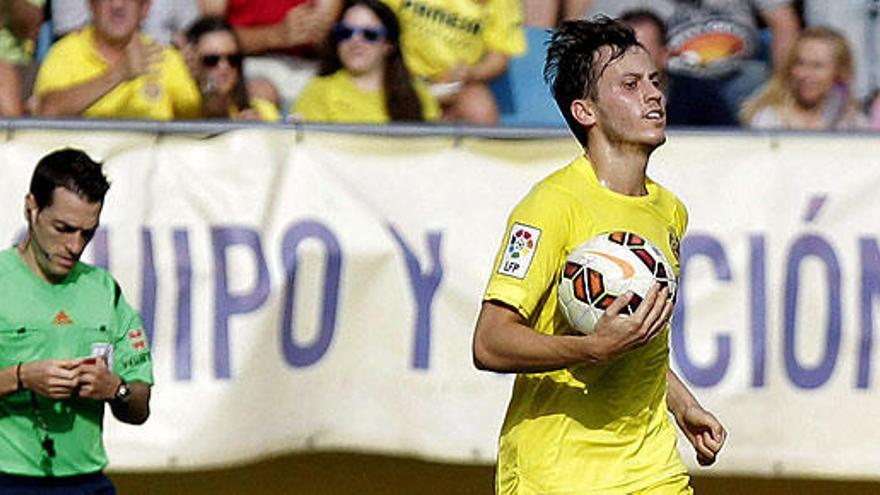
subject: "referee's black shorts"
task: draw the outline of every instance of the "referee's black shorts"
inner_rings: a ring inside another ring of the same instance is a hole
[[[10,475],[0,473],[0,495],[116,495],[116,490],[111,480],[102,472],[88,474],[59,477],[37,477]]]

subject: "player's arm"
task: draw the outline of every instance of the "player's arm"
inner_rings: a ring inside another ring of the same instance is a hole
[[[695,397],[674,372],[670,369],[667,373],[667,402],[668,408],[675,418],[676,422],[696,451],[697,462],[701,465],[710,465],[715,462],[717,455],[726,441],[727,432],[717,418],[701,406]]]
[[[663,329],[672,311],[672,305],[666,288],[660,289],[659,284],[652,287],[634,314],[627,317],[619,315],[629,302],[631,297],[629,293],[617,298],[597,323],[595,331],[588,335],[548,335],[542,334],[529,327],[525,319],[514,309],[494,301],[484,301],[475,328],[472,348],[474,364],[479,369],[501,372],[537,372],[554,370],[580,364],[605,362],[648,342]]]

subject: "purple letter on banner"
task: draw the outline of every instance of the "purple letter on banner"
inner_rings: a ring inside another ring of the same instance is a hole
[[[95,233],[89,245],[92,251],[92,264],[108,271],[110,271],[109,249],[108,235],[106,229],[100,227]]]
[[[816,235],[804,235],[793,244],[789,253],[786,276],[784,322],[785,330],[784,349],[786,369],[789,377],[796,386],[806,389],[821,387],[830,377],[835,367],[840,344],[842,320],[841,309],[841,276],[840,269],[835,253],[827,241]],[[801,262],[808,257],[814,257],[825,264],[826,270],[828,294],[828,318],[826,324],[827,331],[824,356],[817,366],[810,368],[801,365],[796,356],[796,326]]]
[[[211,230],[215,269],[215,373],[218,378],[230,378],[229,335],[229,319],[232,315],[250,312],[260,307],[266,300],[270,291],[269,275],[258,232],[252,229],[231,227],[216,227]],[[235,245],[247,246],[254,254],[257,267],[258,278],[252,292],[238,295],[230,294],[228,290],[226,248]]]
[[[440,250],[442,238],[442,234],[438,232],[432,232],[428,234],[427,239],[432,265],[431,270],[426,273],[422,270],[418,259],[397,231],[389,223],[388,228],[402,249],[405,256],[408,270],[417,306],[417,313],[415,335],[415,344],[413,360],[413,367],[419,369],[427,369],[429,365],[431,338],[431,327],[432,305],[435,293],[443,277],[443,268],[440,258]]]
[[[283,354],[288,364],[298,367],[305,367],[316,363],[327,351],[332,341],[335,329],[341,273],[342,257],[340,245],[335,235],[326,226],[314,221],[304,221],[293,226],[285,233],[282,243],[282,257],[286,274],[286,288],[283,302],[284,306],[281,335]],[[326,250],[323,302],[319,335],[313,343],[305,345],[298,343],[294,337],[296,279],[298,264],[297,249],[302,240],[313,238],[323,243]]]
[[[861,337],[859,341],[859,346],[857,374],[857,388],[869,388],[870,380],[871,360],[873,345],[874,300],[880,293],[880,252],[875,238],[862,238],[859,240],[861,267],[860,307],[861,323]]]
[[[144,328],[150,345],[155,338],[153,333],[156,308],[157,286],[157,275],[155,266],[153,245],[151,231],[146,228],[142,228],[141,235],[142,253],[142,286],[140,314],[144,324]]]
[[[766,267],[765,238],[755,235],[750,237],[750,304],[752,359],[752,386],[757,387],[764,387],[766,374],[766,345],[767,337],[766,304]]]
[[[718,352],[715,363],[706,367],[700,367],[692,362],[686,351],[685,338],[686,307],[688,303],[686,296],[686,280],[687,266],[691,259],[698,256],[704,256],[712,262],[718,280],[730,281],[732,277],[723,246],[715,239],[708,235],[695,234],[686,236],[682,244],[681,255],[681,270],[678,299],[674,312],[672,332],[672,349],[677,363],[682,373],[687,380],[695,385],[705,387],[713,386],[722,380],[729,365],[731,349],[730,335],[719,335],[716,339]]]
[[[190,380],[192,376],[192,338],[191,323],[192,275],[191,258],[188,231],[184,229],[176,229],[173,233],[176,264],[177,292],[176,325],[177,329],[175,347],[175,377],[179,380]]]

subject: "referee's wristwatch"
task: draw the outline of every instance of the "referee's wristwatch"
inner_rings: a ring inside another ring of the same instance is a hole
[[[119,403],[123,404],[127,403],[131,395],[131,388],[125,380],[120,377],[120,383],[115,392],[113,401]]]

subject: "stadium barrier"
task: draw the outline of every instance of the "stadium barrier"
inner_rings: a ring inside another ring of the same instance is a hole
[[[510,210],[535,181],[568,162],[580,149],[564,132],[428,127],[381,128],[44,121],[3,121],[0,235],[10,242],[24,234],[22,202],[34,164],[44,153],[62,146],[80,147],[104,162],[112,183],[100,229],[84,258],[113,271],[130,302],[142,311],[150,336],[156,372],[152,418],[141,428],[106,421],[113,470],[197,469],[238,464],[284,453],[328,451],[371,452],[477,464],[491,463],[511,383],[510,377],[475,371],[470,356],[471,333],[481,295]],[[876,478],[878,471],[876,413],[879,409],[875,311],[880,293],[880,248],[877,237],[880,140],[870,135],[839,135],[670,132],[669,142],[654,156],[648,174],[678,194],[690,208],[690,226],[682,247],[682,288],[672,330],[671,362],[702,400],[729,427],[730,441],[713,473]],[[694,465],[690,447],[682,443],[685,461]]]

